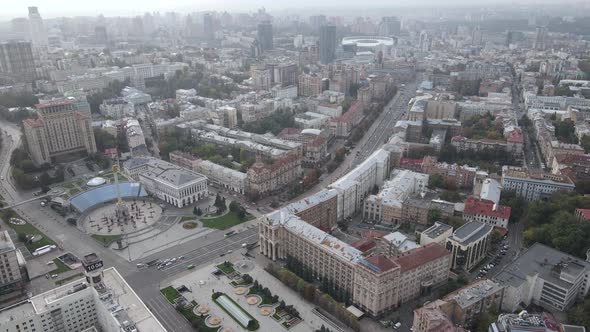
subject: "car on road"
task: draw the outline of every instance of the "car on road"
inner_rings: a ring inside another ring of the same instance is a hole
[[[193,269],[195,266],[192,264],[190,264],[186,266],[186,269],[189,270]]]
[[[45,264],[50,265],[55,264],[55,262],[51,260],[49,261]]]
[[[51,278],[56,278],[59,276],[57,274],[53,274],[52,273]]]

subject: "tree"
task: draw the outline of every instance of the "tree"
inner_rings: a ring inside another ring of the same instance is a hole
[[[583,301],[567,312],[567,321],[569,324],[576,325],[585,326],[588,330],[590,327],[590,298],[588,298]]]
[[[446,190],[440,195],[440,199],[451,202],[457,202],[461,201],[461,195],[456,191]]]
[[[428,188],[432,189],[439,188],[443,188],[444,184],[444,180],[442,176],[439,174],[433,174],[429,176],[428,184]]]
[[[428,225],[432,225],[436,222],[441,220],[442,214],[440,210],[438,209],[432,209],[428,211],[428,215],[427,219],[428,221]]]
[[[117,138],[106,131],[99,128],[94,128],[94,131],[93,129],[97,149],[98,151],[103,152],[105,149],[118,147],[117,146]]]

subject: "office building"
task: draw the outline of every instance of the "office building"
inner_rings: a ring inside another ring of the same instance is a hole
[[[396,17],[391,16],[391,17],[384,16],[381,20],[378,27],[379,35],[386,36],[399,35],[399,34],[401,30],[401,24],[398,18]]]
[[[336,47],[337,43],[336,30],[336,26],[329,25],[325,25],[320,27],[319,49],[320,63],[323,64],[327,64],[332,63],[335,59]]]
[[[91,154],[97,152],[94,134],[91,125],[91,121],[90,117],[74,110],[74,103],[68,99],[60,99],[36,105],[37,115],[37,119],[27,119],[23,121],[24,133],[29,153],[33,162],[39,165],[46,163],[51,163],[53,158],[77,152],[84,152]]]
[[[583,260],[542,244],[536,243],[527,249],[517,258],[504,267],[493,279],[505,287],[505,293],[501,309],[511,312],[517,310],[522,303],[526,306],[533,304],[564,312],[573,306],[576,301],[584,299],[588,294],[590,287],[590,262]]]
[[[468,271],[479,264],[485,257],[490,246],[490,242],[491,234],[493,230],[493,226],[474,221],[465,224],[453,232],[452,236],[447,239],[446,247],[452,254],[452,269]]]
[[[257,38],[260,48],[263,52],[269,50],[273,49],[273,27],[271,21],[262,21],[257,26]]]
[[[430,243],[437,243],[445,247],[447,239],[452,235],[453,227],[448,225],[437,221],[432,226],[425,230],[420,234],[420,245],[424,246]]]
[[[213,40],[215,36],[214,23],[214,19],[212,15],[213,14],[207,13],[203,15],[203,30],[205,37],[206,40],[211,41]]]
[[[107,44],[108,42],[108,37],[107,30],[105,26],[96,26],[94,30],[94,35],[95,43],[100,44]]]
[[[45,28],[43,20],[39,12],[37,7],[28,7],[28,13],[30,29],[30,34],[32,39],[32,43],[34,47],[44,48],[48,46],[48,37],[47,32]]]
[[[0,234],[0,258],[0,295],[7,294],[16,291],[24,291],[26,281],[28,280],[25,259],[21,252],[15,246],[7,231],[1,231]]]
[[[546,47],[547,35],[547,31],[548,33],[547,27],[543,26],[537,26],[535,30],[535,39],[533,44],[533,48],[536,50],[544,50]]]
[[[566,176],[538,171],[529,170],[526,168],[510,166],[503,166],[502,171],[502,185],[505,190],[510,190],[515,191],[517,195],[522,197],[528,201],[532,201],[550,197],[554,193],[560,191],[569,192],[574,190],[575,186],[573,182]]]
[[[0,311],[0,330],[10,332],[40,332],[83,331],[125,332],[137,331],[154,332],[166,332],[164,328],[115,268],[102,269],[103,263],[94,253],[84,257],[82,264],[85,271],[85,277],[79,279],[32,297],[26,301],[15,304]]]
[[[208,196],[207,178],[201,174],[195,172],[191,170],[177,166],[171,163],[151,157],[145,157],[143,158],[135,158],[125,162],[124,167],[125,174],[140,182],[147,192],[165,202],[180,208],[191,205]]]
[[[6,76],[20,81],[31,82],[35,77],[35,66],[34,59],[30,42],[5,42],[0,44],[0,76]]]

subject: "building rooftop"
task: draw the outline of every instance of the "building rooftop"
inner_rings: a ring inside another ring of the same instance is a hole
[[[307,240],[320,244],[323,249],[331,252],[343,260],[351,262],[355,262],[362,258],[361,251],[332,236],[325,232],[311,225],[285,209],[282,209],[269,214],[264,217],[267,222],[277,225],[281,225],[291,232],[298,234]]]
[[[481,239],[489,235],[493,229],[493,226],[473,221],[465,224],[456,230],[455,230],[453,234],[449,239],[453,240],[462,245],[468,245]]]
[[[486,178],[483,182],[481,189],[480,196],[481,199],[488,200],[498,204],[500,199],[502,189],[502,185],[497,181],[490,178]]]
[[[555,174],[546,173],[542,171],[531,171],[526,168],[511,166],[503,166],[502,171],[502,176],[503,178],[507,177],[520,179],[534,181],[539,181],[555,183],[555,184],[568,185],[574,187],[573,182],[566,176]]]
[[[452,226],[442,223],[438,222],[434,222],[436,223],[424,231],[423,230],[422,235],[425,235],[432,239],[433,239],[439,236],[445,232],[449,230],[452,230]]]
[[[509,219],[511,212],[511,208],[507,206],[499,205],[492,201],[483,199],[479,199],[472,197],[468,197],[465,201],[465,205],[463,213],[465,215],[481,215],[505,219]]]
[[[9,235],[8,231],[1,231],[0,234],[0,253],[11,251],[15,250],[16,248],[12,240]]]
[[[388,242],[400,252],[406,252],[413,249],[420,247],[416,242],[412,241],[405,235],[400,232],[393,232],[383,237],[382,239]]]
[[[112,304],[117,306],[112,307],[112,314],[119,322],[120,326],[131,323],[135,325],[138,331],[145,332],[165,332],[165,329],[147,307],[116,269],[112,268],[103,269],[103,283],[112,295]],[[108,309],[108,303],[105,303]],[[108,301],[106,298],[103,302]]]
[[[338,196],[337,190],[332,189],[325,189],[299,200],[286,206],[285,208],[292,213],[296,214],[309,208],[333,198]]]
[[[442,299],[446,301],[453,300],[463,309],[467,308],[476,303],[502,290],[503,288],[500,284],[488,279],[484,279],[475,282],[447,295]]]
[[[496,323],[492,323],[503,332],[543,332],[560,331],[560,326],[559,324],[552,315],[546,313],[540,314],[530,314],[525,311],[523,311],[518,314],[503,314],[499,315]]]
[[[559,286],[565,289],[570,289],[573,285],[571,280],[575,280],[585,271],[590,269],[590,263],[547,246],[539,243],[535,243],[527,249],[516,259],[502,269],[502,271],[496,275],[494,279],[503,285],[517,287],[525,282],[528,278],[536,276]]]
[[[388,271],[392,269],[399,268],[399,265],[395,262],[385,256],[372,256],[370,257],[365,259],[362,263],[366,266],[372,269],[377,268],[376,272],[384,272]]]
[[[395,258],[395,262],[400,265],[402,271],[406,271],[414,269],[429,262],[439,259],[445,256],[450,256],[450,252],[448,251],[442,246],[436,243],[430,243],[425,246],[413,249],[404,253],[400,255]]]

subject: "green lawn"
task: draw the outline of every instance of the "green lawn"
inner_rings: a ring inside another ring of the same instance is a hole
[[[235,270],[233,267],[233,264],[232,264],[228,262],[224,262],[224,263],[217,265],[216,267],[220,270],[227,275],[232,273],[236,271]]]
[[[72,182],[67,182],[69,183],[64,183],[60,185],[59,186],[66,189],[74,189],[75,187],[74,183]]]
[[[170,303],[173,303],[174,299],[175,299],[180,296],[179,292],[173,287],[172,286],[168,286],[168,287],[161,289],[160,291],[164,296]]]
[[[239,224],[246,221],[251,220],[252,217],[248,214],[244,220],[239,219],[236,213],[230,211],[226,214],[218,217],[210,218],[204,218],[200,219],[202,222],[204,227],[212,228],[222,230],[224,230]]]
[[[205,320],[207,316],[203,316],[197,315],[193,312],[192,308],[188,309],[177,309],[177,311],[187,319],[191,324],[194,327],[200,332],[217,332],[219,329],[219,327],[213,328],[206,326]],[[194,304],[195,308],[198,304]]]
[[[77,188],[73,188],[68,191],[68,194],[70,197],[75,195],[79,193],[80,191],[81,193],[81,190]]]
[[[93,238],[97,241],[105,246],[109,245],[114,242],[121,238],[121,236],[119,235],[92,235]]]
[[[55,243],[44,234],[31,224],[27,223],[23,225],[14,225],[7,221],[6,224],[10,227],[16,231],[17,235],[23,234],[26,235],[39,235],[43,237],[40,241],[32,243],[27,243],[25,244],[27,248],[31,252],[40,247],[47,245],[54,245]]]
[[[277,302],[272,303],[272,297],[269,297],[265,295],[260,291],[255,290],[254,288],[250,288],[248,294],[249,295],[259,295],[262,299],[261,305],[268,305],[273,304]]]
[[[57,268],[56,270],[50,272],[53,274],[58,274],[66,272],[71,270],[68,266],[61,262],[59,259],[55,258],[53,261],[55,264]]]

